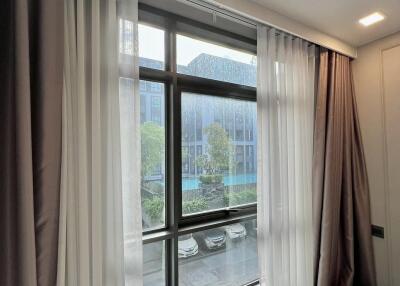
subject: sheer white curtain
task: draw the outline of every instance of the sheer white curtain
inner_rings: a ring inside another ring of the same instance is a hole
[[[257,183],[258,201],[258,244],[261,278],[261,286],[285,286],[289,285],[306,286],[313,285],[312,250],[312,216],[311,171],[313,136],[315,57],[315,47],[307,42],[264,26],[258,26],[258,75],[257,98],[258,136],[258,179]]]
[[[118,63],[119,58],[117,0],[79,0],[75,1],[65,0],[64,25],[65,36],[64,51],[64,70],[62,167],[58,275],[57,285],[61,286],[142,285],[142,264],[140,180],[140,162],[139,111],[139,98],[136,86],[138,81],[138,73],[134,72],[133,88],[129,98],[120,98],[119,90]],[[129,280],[125,281],[125,273],[124,252],[127,248],[134,259],[131,263]],[[133,30],[137,31],[137,0],[129,1],[136,19],[131,19]],[[136,41],[132,41],[134,54],[131,58],[133,70],[137,71],[137,48]],[[129,229],[129,234],[124,233],[124,229]]]

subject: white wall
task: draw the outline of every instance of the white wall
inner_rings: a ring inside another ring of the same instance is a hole
[[[379,286],[389,285],[393,286],[400,285],[400,32],[358,48],[358,57],[353,62],[354,81],[365,153],[370,185],[370,193],[372,213],[372,223],[385,228],[385,239],[374,238],[374,249],[378,281]]]

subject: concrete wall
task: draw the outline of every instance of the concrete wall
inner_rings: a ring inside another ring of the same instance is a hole
[[[378,281],[379,286],[392,285],[390,286],[400,285],[400,32],[358,48],[358,58],[353,61],[353,68],[356,94],[365,153],[370,185],[370,193],[372,213],[372,223],[385,228],[385,239],[374,238],[374,249]]]

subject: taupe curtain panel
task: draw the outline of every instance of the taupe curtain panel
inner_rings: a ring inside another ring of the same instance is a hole
[[[0,58],[0,232],[0,286],[29,286],[56,286],[60,179],[61,151],[61,109],[63,78],[63,1],[57,0],[2,0],[0,6],[0,37],[1,41]]]
[[[313,219],[315,235],[314,269],[315,285],[325,286],[338,285],[361,285],[365,286],[376,285],[375,272],[373,257],[370,217],[369,192],[368,182],[360,131],[351,71],[350,59],[332,51],[322,50],[320,54],[320,65],[315,124],[313,164]]]

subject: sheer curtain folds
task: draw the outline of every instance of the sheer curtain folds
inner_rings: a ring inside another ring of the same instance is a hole
[[[315,63],[315,47],[307,42],[295,37],[283,34],[264,26],[258,26],[258,73],[257,96],[258,138],[258,244],[261,278],[261,285],[275,286],[288,285],[312,285],[312,260],[313,256],[312,231],[312,191],[311,184],[313,140]]]
[[[133,89],[130,100],[121,99],[118,90],[118,31],[117,2],[114,0],[66,1],[64,3],[65,16],[64,23],[65,40],[64,51],[65,63],[64,74],[62,163],[59,260],[58,261],[58,285],[96,285],[142,285],[142,264],[140,190],[139,183],[140,173],[138,121],[140,114],[134,110],[139,107],[137,89]],[[125,278],[124,250],[128,249],[135,254],[134,266],[131,270],[131,278],[127,284]],[[129,219],[124,219],[124,203],[128,193],[130,202],[136,208],[130,208]],[[128,224],[130,232],[128,248],[124,229]],[[130,1],[132,9],[137,10],[137,1]],[[137,26],[137,18],[133,25]],[[133,62],[137,59],[132,57]]]

